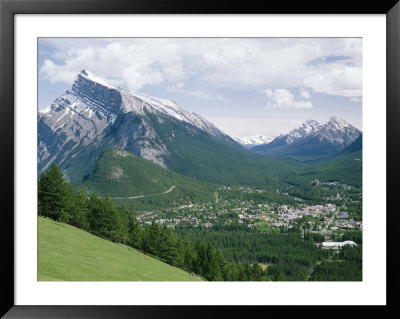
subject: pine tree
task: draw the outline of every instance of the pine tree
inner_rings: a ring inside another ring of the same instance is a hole
[[[160,230],[159,246],[158,251],[158,256],[164,260],[168,263],[174,265],[176,265],[176,259],[178,255],[177,244],[177,239],[175,234],[172,229],[165,227],[161,227]]]
[[[73,203],[74,203],[73,207],[71,211],[69,223],[70,224],[84,230],[88,230],[89,229],[89,225],[87,220],[88,206],[88,200],[86,191],[80,188],[78,188],[75,194]]]
[[[125,207],[120,207],[114,208],[115,220],[114,230],[115,236],[117,241],[124,244],[127,244],[130,238],[129,227],[129,217],[128,212]]]
[[[201,275],[201,276],[205,277],[206,273],[208,260],[207,255],[207,249],[204,243],[200,240],[199,239],[196,243],[195,248],[196,255],[194,261],[194,272]]]
[[[215,257],[220,269],[221,279],[216,279],[226,281],[230,280],[229,276],[229,272],[227,263],[221,251],[221,250],[218,249],[217,248]]]
[[[102,237],[109,239],[115,242],[118,242],[119,236],[119,228],[118,213],[111,201],[108,197],[103,200],[99,198],[93,193],[92,193],[89,199],[88,204],[88,220],[90,228],[90,232]]]
[[[183,240],[183,244],[185,253],[184,258],[184,269],[188,270],[189,271],[195,272],[195,256],[196,256],[192,242],[190,241],[186,235],[185,235]]]
[[[46,172],[42,173],[38,185],[38,209],[39,215],[45,216],[58,221],[68,222],[70,210],[72,206],[73,194],[71,187],[65,180],[61,171],[56,164],[52,164],[51,168]]]
[[[264,272],[261,266],[257,262],[253,264],[252,275],[253,280],[256,281],[260,281],[264,278],[263,277]]]
[[[160,243],[160,228],[158,224],[153,220],[152,223],[145,228],[143,245],[143,249],[144,251],[154,255],[158,255]]]
[[[276,281],[285,281],[285,276],[282,270],[280,269],[279,268],[276,272],[273,280]]]
[[[244,275],[243,280],[246,281],[251,281],[252,279],[252,270],[250,264],[247,262],[246,262],[243,267],[244,269]]]
[[[210,245],[209,245],[206,252],[207,256],[207,262],[205,270],[205,277],[207,280],[214,281],[222,281],[223,279],[221,272],[219,261],[217,260],[215,248]]]
[[[138,249],[142,249],[143,245],[144,233],[143,229],[140,225],[139,221],[137,220],[132,206],[131,206],[128,212],[128,226],[129,224],[128,230],[129,234],[128,243],[131,246]]]
[[[184,244],[182,240],[178,238],[176,245],[177,249],[177,255],[175,261],[175,263],[177,267],[185,269],[185,248]]]
[[[240,268],[239,270],[240,265],[234,260],[232,260],[228,267],[228,273],[229,281],[237,281],[239,280]]]

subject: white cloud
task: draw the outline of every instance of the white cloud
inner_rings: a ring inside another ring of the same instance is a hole
[[[300,94],[303,99],[311,99],[311,95],[310,94],[307,90],[303,88],[299,88],[299,90]]]
[[[130,90],[139,90],[148,85],[183,85],[189,90],[191,83],[196,83],[196,87],[204,87],[211,86],[216,89],[258,90],[266,87],[277,88],[307,88],[317,92],[349,97],[360,97],[362,93],[362,39],[326,38],[267,38],[263,39],[241,38],[187,38],[179,39],[157,38],[150,39],[140,38],[124,39],[40,39],[54,48],[53,61],[47,59],[40,68],[40,76],[54,82],[71,83],[78,72],[85,68]],[[308,99],[309,92],[303,89],[302,97]],[[346,57],[345,59],[333,57]]]
[[[190,90],[181,88],[183,87],[178,83],[177,85],[173,86],[172,85],[167,87],[168,91],[182,94],[186,95],[191,96],[205,100],[216,100],[224,102],[229,101],[220,94],[216,94],[209,93],[198,89]]]
[[[48,79],[52,82],[63,82],[71,84],[74,80],[77,74],[83,69],[88,69],[97,75],[105,77],[114,84],[124,86],[131,90],[138,90],[143,88],[146,84],[158,85],[166,81],[175,81],[183,79],[183,70],[181,61],[182,55],[174,55],[177,49],[176,47],[167,43],[158,43],[147,40],[136,40],[132,42],[116,40],[111,42],[107,42],[101,41],[101,45],[97,46],[93,45],[93,41],[89,42],[91,46],[85,47],[78,46],[65,51],[64,55],[58,51],[54,53],[58,60],[62,59],[62,63],[56,63],[47,59],[40,69],[40,76]],[[157,48],[160,44],[162,49]]]
[[[269,89],[266,89],[265,92],[269,100],[266,106],[267,109],[303,109],[303,108],[307,109],[312,108],[312,103],[309,101],[295,101],[294,96],[289,90],[283,89],[277,89],[273,90]]]
[[[77,73],[75,70],[71,70],[67,68],[61,69],[52,61],[48,59],[45,59],[43,66],[41,67],[40,74],[47,78],[53,83],[58,82],[62,82],[71,84],[73,83],[73,79],[76,77]]]
[[[349,99],[351,102],[361,102],[362,99],[357,97],[353,97]]]

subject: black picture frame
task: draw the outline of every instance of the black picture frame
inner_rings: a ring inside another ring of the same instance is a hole
[[[400,62],[400,3],[396,0],[282,0],[230,2],[204,0],[200,1],[166,0],[99,0],[0,0],[0,116],[0,162],[1,180],[3,184],[1,195],[1,285],[1,303],[0,314],[6,318],[145,318],[180,317],[184,318],[241,316],[246,317],[258,314],[272,316],[290,315],[303,317],[318,314],[345,318],[369,314],[375,317],[394,317],[399,314],[396,294],[399,282],[395,261],[399,241],[395,233],[399,224],[396,203],[399,155],[400,120]],[[387,125],[386,138],[387,152],[386,156],[387,196],[387,306],[284,306],[96,306],[27,306],[15,305],[14,298],[14,186],[14,159],[14,14],[45,14],[184,14],[230,14],[234,13],[247,14],[385,14],[387,23],[386,35],[387,45]]]

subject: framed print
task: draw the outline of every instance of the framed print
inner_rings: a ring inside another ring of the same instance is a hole
[[[393,273],[396,239],[393,234],[396,223],[395,205],[399,90],[399,4],[395,1],[350,1],[343,7],[334,2],[292,1],[226,6],[217,3],[169,1],[118,1],[1,1],[1,105],[3,201],[3,244],[2,313],[6,317],[101,317],[219,316],[260,312],[307,315],[311,307],[343,317],[367,312],[390,317],[397,312],[394,291],[398,279]]]

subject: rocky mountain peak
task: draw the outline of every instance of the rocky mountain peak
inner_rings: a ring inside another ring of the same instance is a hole
[[[98,113],[101,117],[115,115],[119,113],[122,101],[120,92],[112,86],[89,71],[87,70],[82,70],[77,76],[70,90],[66,92],[78,97],[86,105],[94,109],[92,110]]]
[[[87,69],[83,69],[76,77],[75,82],[81,80],[79,79],[84,79],[87,81],[93,82],[96,85],[100,85],[106,87],[110,89],[116,89],[116,88],[103,79],[97,76],[88,70]]]
[[[320,123],[314,120],[307,120],[300,126],[294,129],[287,134],[283,134],[267,144],[256,146],[251,149],[258,153],[275,156],[291,157],[298,159],[302,157],[307,158],[307,156],[322,156],[340,151],[354,142],[362,132],[344,120],[337,116],[332,116],[326,122]]]
[[[351,124],[350,124],[346,121],[343,119],[342,119],[336,115],[331,117],[330,117],[328,121],[326,122],[330,122],[333,125],[337,127],[343,128],[346,127],[351,127]]]
[[[305,136],[314,132],[319,128],[320,123],[314,120],[308,119],[299,127],[294,129],[288,133],[285,137],[287,145],[292,143],[298,139],[305,137]]]
[[[160,124],[166,127],[178,127],[187,134],[198,135],[198,129],[229,143],[235,143],[231,138],[201,116],[183,109],[174,102],[137,92],[128,92],[120,88],[116,88],[103,79],[84,69],[77,75],[71,88],[58,98],[50,105],[40,109],[38,113],[39,129],[39,154],[38,158],[41,170],[45,170],[55,160],[61,165],[67,167],[69,163],[85,153],[88,147],[95,149],[105,147],[121,148],[150,160],[162,166],[167,167],[165,160],[170,154],[167,145],[172,142],[175,137],[174,132],[165,132],[160,128]],[[97,156],[95,152],[93,159]]]

